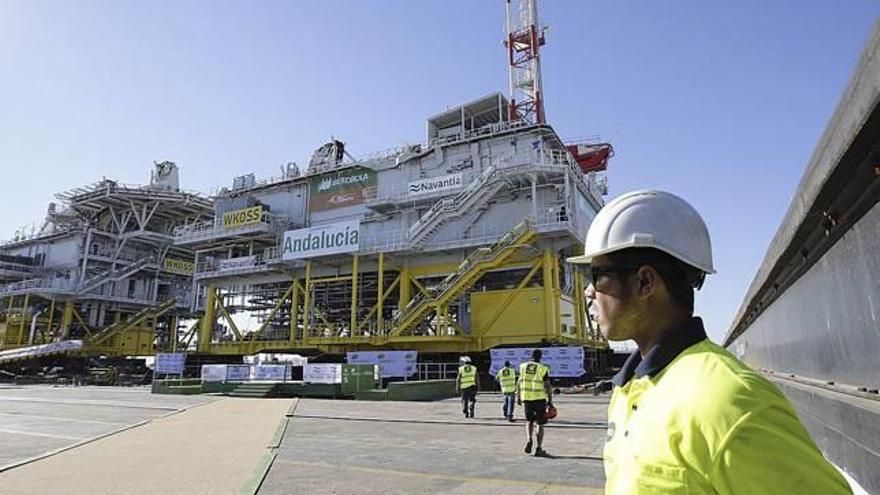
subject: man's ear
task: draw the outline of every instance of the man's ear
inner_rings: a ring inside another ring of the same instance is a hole
[[[644,298],[649,297],[657,291],[660,280],[659,274],[652,266],[646,265],[642,265],[637,271],[635,275],[635,285],[637,296]]]

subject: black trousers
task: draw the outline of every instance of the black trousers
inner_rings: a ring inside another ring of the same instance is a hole
[[[477,391],[475,386],[461,389],[461,398],[463,410],[463,413],[467,416],[473,417]]]

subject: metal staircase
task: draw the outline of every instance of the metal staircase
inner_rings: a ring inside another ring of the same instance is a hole
[[[433,310],[453,301],[474,284],[486,271],[496,268],[507,260],[520,248],[534,237],[535,233],[532,219],[526,219],[518,224],[491,247],[485,247],[474,250],[461,264],[456,271],[448,276],[439,286],[435,288],[431,296],[420,294],[411,300],[409,304],[398,313],[392,321],[392,336],[398,336],[404,334],[421,321]]]
[[[458,194],[438,201],[416,222],[409,228],[409,238],[413,247],[417,248],[429,237],[443,226],[450,219],[456,218],[485,205],[487,201],[504,187],[504,181],[498,179],[497,168],[493,165],[486,168],[479,177]]]
[[[80,287],[80,292],[88,292],[97,288],[110,281],[117,281],[125,278],[141,270],[154,261],[154,257],[146,257],[137,260],[130,264],[106,271],[85,280]]]
[[[141,323],[148,318],[158,318],[176,306],[176,299],[169,299],[158,305],[147,307],[132,315],[126,319],[111,325],[94,334],[87,339],[87,344],[91,346],[98,346],[104,344],[113,336]]]

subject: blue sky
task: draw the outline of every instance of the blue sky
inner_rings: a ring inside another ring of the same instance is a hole
[[[145,183],[153,160],[172,159],[180,165],[183,187],[208,192],[246,172],[275,176],[285,161],[306,162],[312,150],[333,135],[346,141],[352,154],[363,154],[424,139],[424,118],[446,108],[507,87],[506,56],[502,46],[504,12],[502,0],[261,2],[191,1],[0,1],[0,162],[5,182],[0,217],[0,238],[10,238],[18,227],[41,219],[55,192],[107,177],[130,183]],[[794,189],[853,69],[880,8],[875,0],[817,1],[542,1],[541,16],[550,29],[543,57],[547,118],[563,138],[598,134],[612,142],[617,151],[609,172],[612,197],[636,188],[661,187],[685,197],[705,216],[713,239],[718,272],[697,296],[697,307],[716,341],[724,334],[791,199]]]

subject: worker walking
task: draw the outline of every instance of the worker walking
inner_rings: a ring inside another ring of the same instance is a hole
[[[477,392],[479,388],[477,377],[477,368],[471,364],[471,360],[469,356],[462,356],[460,359],[460,365],[456,382],[456,388],[461,394],[461,399],[463,411],[466,418],[473,418]]]
[[[548,406],[552,406],[552,390],[549,373],[551,368],[540,363],[543,352],[539,349],[533,349],[532,354],[532,360],[521,364],[519,376],[517,383],[517,403],[523,406],[526,422],[527,442],[523,452],[530,455],[533,445],[533,436],[538,441],[533,454],[537,457],[547,457],[547,453],[543,448],[544,426],[548,421],[546,415]]]
[[[697,211],[680,197],[661,191],[647,190],[626,194],[607,204],[594,219],[586,236],[584,254],[568,261],[587,264],[591,279],[585,295],[595,303],[600,331],[609,341],[635,340],[638,347],[615,377],[608,412],[608,428],[604,452],[607,494],[663,493],[716,494],[847,494],[852,492],[839,472],[825,459],[800,422],[791,404],[773,384],[707,338],[701,319],[693,316],[694,292],[701,287],[706,274],[714,273],[708,229]]]
[[[503,413],[505,418],[510,422],[514,422],[514,411],[516,391],[516,372],[509,361],[505,361],[504,366],[496,373],[496,379],[500,385],[504,400],[503,405]]]

